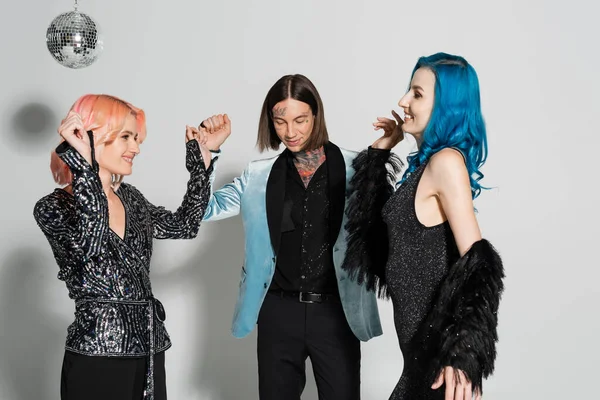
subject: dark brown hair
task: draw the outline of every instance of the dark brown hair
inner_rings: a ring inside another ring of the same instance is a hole
[[[329,141],[328,132],[326,126],[321,98],[316,88],[310,80],[304,76],[299,74],[283,76],[274,84],[268,92],[263,104],[259,122],[257,141],[257,145],[260,151],[271,150],[278,150],[281,142],[275,130],[273,120],[272,109],[277,103],[290,98],[305,103],[309,105],[315,117],[315,121],[313,126],[313,130],[304,149],[309,150],[317,149]]]

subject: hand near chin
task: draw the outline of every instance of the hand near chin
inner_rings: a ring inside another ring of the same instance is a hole
[[[87,162],[91,165],[91,149],[90,140],[84,127],[84,125],[80,115],[74,111],[70,111],[58,129],[58,132],[64,140],[68,142],[79,154],[85,158]]]
[[[376,140],[372,145],[373,148],[390,150],[392,148],[404,139],[404,133],[402,130],[402,126],[404,122],[398,114],[393,109],[391,112],[395,119],[395,121],[391,119],[382,117],[378,117],[376,122],[372,123],[376,131],[383,129],[384,133],[383,136]]]
[[[231,122],[227,114],[217,114],[203,120],[198,128],[201,129],[205,129],[207,136],[207,147],[212,151],[218,151],[220,147],[227,139],[231,133]]]
[[[210,165],[212,157],[211,153],[207,146],[207,142],[208,136],[206,130],[202,128],[200,129],[190,126],[186,126],[186,143],[191,140],[195,140],[198,142],[204,163],[207,170]]]

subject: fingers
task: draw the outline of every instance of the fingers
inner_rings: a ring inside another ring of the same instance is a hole
[[[390,124],[386,122],[376,122],[372,124],[375,128],[375,130],[383,129],[385,132],[389,133],[393,132],[396,126],[396,124]]]
[[[445,398],[445,400],[453,400],[455,396],[456,386],[455,378],[453,369],[450,367],[446,367],[444,370],[444,379],[446,387]]]
[[[58,129],[58,132],[62,138],[70,144],[79,154],[85,158],[87,162],[91,164],[91,149],[89,137],[85,131],[84,125],[81,116],[77,113],[71,111],[63,121]]]
[[[187,125],[186,126],[186,143],[189,141],[194,139],[194,132],[193,130],[194,128]]]
[[[472,391],[470,385],[466,385],[464,386],[463,395],[463,400],[473,400],[472,393]]]
[[[446,384],[447,388],[446,395],[446,400],[450,399],[455,400],[472,400],[472,385],[470,381],[462,370],[456,370],[450,367],[446,367]],[[449,397],[449,392],[453,393],[453,397]],[[451,390],[448,386],[452,386],[455,387]]]
[[[210,120],[210,118],[203,120],[199,126],[198,125],[198,129],[203,129],[209,132],[212,130],[212,126]]]
[[[472,389],[472,385],[470,381],[462,370],[458,370],[458,377],[459,381],[457,387],[457,394],[459,394],[459,397],[457,397],[457,400],[472,400],[472,395],[473,391]]]
[[[464,388],[465,386],[464,391],[465,395],[464,396],[464,400],[473,400],[473,391],[471,382],[466,379],[466,376],[463,382],[465,383]]]
[[[205,129],[200,129],[186,125],[186,143],[190,141],[191,140],[197,140],[200,145],[205,145],[207,141],[208,137],[208,136]]]
[[[454,400],[465,400],[465,388],[463,384],[464,382],[460,377],[459,380],[456,385]],[[469,398],[470,400],[470,395]]]
[[[216,124],[218,127],[222,127],[224,124],[224,119],[222,114],[220,114],[211,118],[214,118],[216,120]]]
[[[394,117],[396,120],[398,124],[398,125],[402,125],[404,122],[400,116],[393,110],[391,112]]]
[[[220,116],[216,115],[209,118],[208,117],[208,122],[207,129],[209,133],[213,133],[219,130],[221,126],[219,122],[219,117]]]
[[[206,131],[204,130],[198,130],[197,133],[197,139],[201,145],[206,145],[208,138],[208,134],[204,132]]]
[[[229,118],[226,114],[218,114],[210,117],[202,121],[199,127],[200,129],[204,124],[204,127],[209,134],[215,133],[223,130],[227,130],[230,126],[231,122]]]
[[[84,139],[87,135],[83,135],[84,131],[84,126],[80,114],[70,111],[58,129],[58,133],[66,140],[69,140],[73,135],[80,139]]]
[[[444,382],[444,375],[442,370],[432,386],[432,389],[437,389],[441,387]]]
[[[209,133],[206,128],[203,127],[199,127],[197,130],[204,135],[208,137],[209,135]]]
[[[378,117],[376,122],[372,123],[376,130],[377,130],[383,129],[387,135],[393,133],[397,125],[395,121],[388,118],[380,117]]]

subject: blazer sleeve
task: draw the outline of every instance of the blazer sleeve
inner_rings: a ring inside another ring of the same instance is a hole
[[[207,207],[203,219],[205,221],[214,221],[224,219],[238,215],[241,209],[241,203],[243,195],[249,180],[250,172],[250,164],[239,177],[234,178],[232,182],[224,185],[220,189],[213,191],[209,199]],[[211,188],[214,184],[215,174],[214,176],[214,168],[210,178]]]

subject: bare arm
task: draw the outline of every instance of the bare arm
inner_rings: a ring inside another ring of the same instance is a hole
[[[447,148],[433,155],[428,165],[433,181],[434,190],[439,199],[452,231],[461,257],[467,253],[473,244],[481,239],[481,233],[475,216],[468,173],[463,157],[457,150]],[[474,388],[476,400],[481,397],[480,387],[473,387],[472,376],[466,376],[465,372],[447,365],[441,372],[432,388],[437,389],[445,383],[446,392],[445,399],[470,400]]]
[[[444,212],[447,217],[458,247],[461,257],[465,254],[475,242],[479,241],[482,237],[475,215],[468,172],[462,156],[457,150],[447,148],[433,155],[428,165],[433,181],[434,190],[439,198]]]

